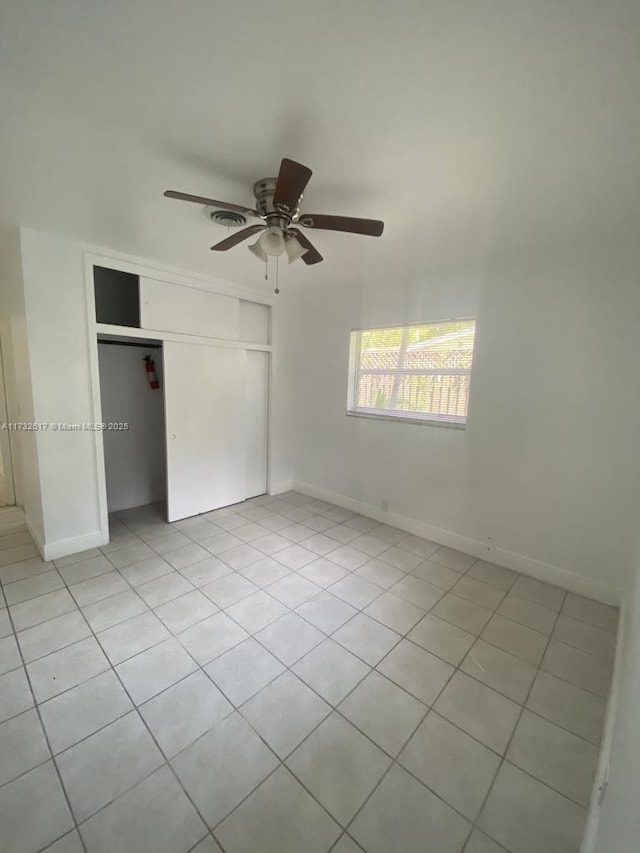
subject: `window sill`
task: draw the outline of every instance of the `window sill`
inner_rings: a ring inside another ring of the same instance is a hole
[[[347,417],[353,417],[376,420],[389,421],[412,424],[422,426],[427,426],[459,430],[466,430],[466,422],[459,422],[420,418],[408,416],[380,414],[375,414],[366,412],[352,411],[346,411]]]

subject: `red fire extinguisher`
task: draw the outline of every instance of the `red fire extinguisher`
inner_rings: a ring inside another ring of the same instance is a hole
[[[156,372],[155,363],[153,359],[150,355],[144,356],[145,368],[150,388],[153,390],[159,390],[159,383]]]

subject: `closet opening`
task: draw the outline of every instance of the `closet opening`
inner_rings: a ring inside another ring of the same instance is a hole
[[[167,495],[163,349],[161,341],[148,339],[98,334],[98,353],[107,503],[109,513],[152,504],[165,503]],[[167,514],[164,505],[161,512]]]

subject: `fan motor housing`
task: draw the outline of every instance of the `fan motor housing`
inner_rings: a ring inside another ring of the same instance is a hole
[[[302,198],[301,195],[295,210],[289,215],[281,211],[276,210],[273,204],[273,198],[275,191],[277,181],[277,177],[271,177],[258,180],[253,187],[253,191],[256,201],[256,208],[260,214],[266,218],[270,224],[276,224],[284,228],[292,221],[296,221],[299,215],[299,204]]]

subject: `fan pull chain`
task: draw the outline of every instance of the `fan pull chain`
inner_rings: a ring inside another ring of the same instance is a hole
[[[275,294],[279,294],[280,290],[279,289],[279,258],[280,257],[276,256],[276,283]]]

